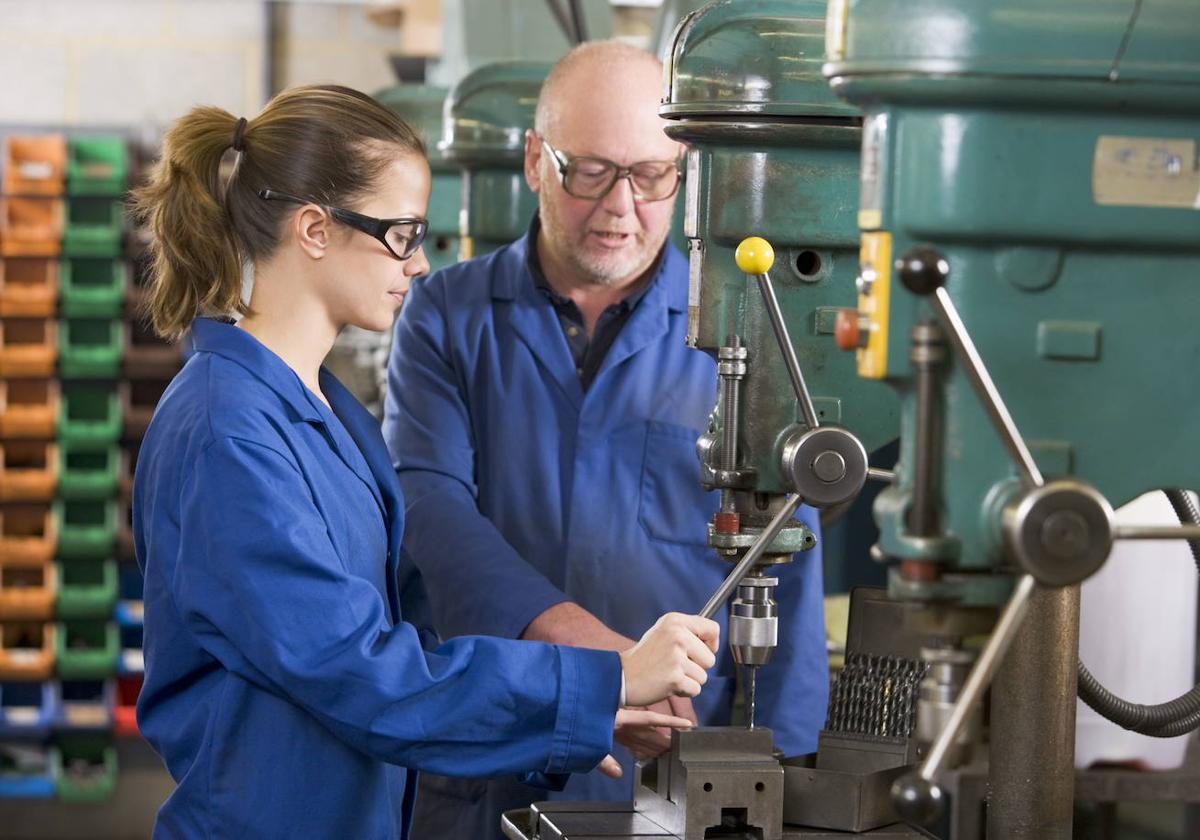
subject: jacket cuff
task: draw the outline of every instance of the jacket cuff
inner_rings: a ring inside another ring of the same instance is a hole
[[[557,646],[560,662],[560,683],[558,708],[549,761],[546,768],[546,773],[590,772],[612,749],[612,738],[621,687],[622,670],[619,655],[614,652],[562,646]]]

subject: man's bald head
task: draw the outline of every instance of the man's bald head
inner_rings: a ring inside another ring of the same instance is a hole
[[[554,65],[543,84],[536,107],[534,128],[541,137],[554,132],[561,120],[595,111],[595,96],[625,96],[656,113],[662,80],[662,63],[651,53],[617,40],[586,41],[570,51]]]

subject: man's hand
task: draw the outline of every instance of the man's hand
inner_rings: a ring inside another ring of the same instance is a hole
[[[620,654],[625,680],[627,706],[645,706],[673,696],[697,696],[707,679],[706,670],[715,665],[720,631],[717,622],[699,616],[670,612],[659,619],[633,648]]]
[[[617,712],[614,728],[614,739],[629,748],[636,758],[650,758],[662,753],[662,749],[652,753],[640,753],[635,744],[655,744],[664,739],[668,747],[670,742],[669,731],[673,728],[690,728],[695,722],[687,718],[645,709],[621,709]],[[601,772],[613,778],[620,778],[622,774],[620,764],[611,756],[606,756],[598,767]]]

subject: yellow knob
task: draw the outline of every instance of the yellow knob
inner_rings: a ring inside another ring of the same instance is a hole
[[[760,237],[748,237],[741,242],[735,251],[735,260],[738,267],[742,272],[751,275],[767,274],[774,262],[774,250],[768,241]]]

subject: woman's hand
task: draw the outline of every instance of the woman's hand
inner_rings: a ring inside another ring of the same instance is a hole
[[[617,712],[614,728],[614,739],[628,748],[636,758],[649,758],[660,754],[664,750],[658,748],[663,738],[662,732],[674,728],[688,728],[695,724],[687,718],[644,709],[621,709]],[[620,778],[622,774],[622,767],[610,754],[604,758],[598,766],[599,771],[612,778]],[[665,743],[669,746],[670,741],[667,735]]]

